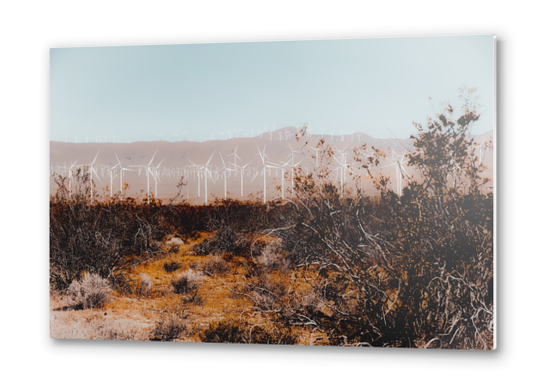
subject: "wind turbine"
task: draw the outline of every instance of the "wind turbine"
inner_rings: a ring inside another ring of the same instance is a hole
[[[110,177],[110,196],[112,199],[113,193],[113,180],[116,175],[114,175],[114,170],[119,164],[114,165],[116,166],[111,167],[106,165],[107,171],[109,173]]]
[[[291,156],[290,154],[291,160],[290,158],[291,163],[292,181],[292,192],[294,188],[294,181],[293,172],[295,167],[301,163],[301,161],[296,164],[295,161],[295,153],[302,153],[299,151],[294,151],[290,143],[289,146],[291,150]]]
[[[347,149],[347,145],[343,150],[337,149],[340,155],[340,159],[337,159],[337,157],[333,156],[335,160],[339,163],[339,167],[336,168],[337,171],[340,172],[340,186],[341,184],[340,190],[341,198],[343,197],[344,187],[344,185],[346,181],[346,172],[348,169],[347,155],[346,151]]]
[[[397,193],[400,197],[402,194],[401,181],[404,177],[403,172],[407,174],[408,177],[410,177],[404,166],[407,162],[404,158],[406,153],[406,151],[404,151],[402,156],[400,160],[399,161],[398,157],[393,149],[392,148],[393,153],[392,151],[393,158],[392,163],[384,166],[385,167],[391,166],[395,166],[396,171],[397,187]]]
[[[77,160],[67,169],[68,171],[68,175],[69,193],[69,197],[71,197],[71,181],[73,177],[73,171],[72,171],[76,164],[78,160]]]
[[[318,168],[319,166],[319,152],[321,148],[317,147],[319,146],[315,147],[310,146],[308,147],[316,151],[316,164]]]
[[[361,190],[363,183],[363,167],[360,165],[358,165],[359,189]],[[360,150],[360,154],[367,159],[368,159],[373,156],[375,156],[375,152],[372,150],[368,151],[365,152],[361,151]],[[367,165],[366,173],[367,171],[367,176],[369,176],[369,168],[373,168],[369,162]]]
[[[240,168],[241,180],[241,195],[243,198],[243,180],[244,174],[243,176],[246,167],[252,162],[250,160],[250,162],[241,167],[239,165],[238,168]]]
[[[147,165],[143,165],[129,166],[131,167],[135,167],[140,169],[144,168],[146,172],[147,180],[147,204],[150,204],[150,174],[151,170],[150,166],[156,155],[157,151],[155,151],[155,153],[148,164]]]
[[[225,162],[220,152],[220,156],[223,164],[224,182],[224,199],[228,198],[227,197],[227,172],[230,171],[236,171],[235,169],[231,169],[227,167]]]
[[[205,165],[197,165],[190,160],[188,159],[198,170],[199,172],[203,171],[205,179],[205,204],[209,203],[208,202],[207,187],[207,177],[209,176],[214,183],[214,177],[213,179],[212,174],[209,167],[209,164],[216,151],[214,151]],[[198,191],[199,189],[199,181],[198,182]],[[199,176],[198,179],[199,180]]]
[[[159,168],[165,159],[164,159],[155,167],[153,167],[149,170],[151,170],[151,174],[153,177],[155,181],[155,197],[159,196],[158,195],[157,188],[157,184],[160,180],[159,173]]]
[[[95,168],[94,169],[94,164],[97,158],[100,151],[99,149],[94,159],[90,165],[89,164],[90,180],[91,189],[90,187],[91,199],[91,205],[93,202],[93,186],[92,188],[93,180],[93,173],[97,177],[101,184],[101,181]]]
[[[266,159],[268,159],[267,155],[265,153],[266,146],[264,146],[263,151],[260,151],[259,146],[257,146],[258,152],[258,154],[254,156],[260,156],[263,165],[262,166],[264,178],[263,199],[263,201],[264,205],[267,201],[266,184],[266,176],[267,174],[266,169],[279,168],[278,166],[268,164],[266,164]]]
[[[120,184],[120,190],[119,188],[120,194],[120,199],[122,202],[122,196],[123,184],[122,180],[123,176],[123,173],[126,171],[135,171],[128,168],[123,168],[120,160],[117,154],[115,152],[115,155],[117,159],[119,168]]]
[[[482,160],[482,151],[483,149],[482,144],[475,143],[477,144],[473,145],[473,148],[478,148],[479,150],[478,163],[478,167],[481,164]]]
[[[233,156],[234,158],[233,164],[236,169],[237,167],[237,162],[236,164],[237,159],[241,160],[237,153],[238,146],[236,145],[235,149],[232,154],[226,156]]]

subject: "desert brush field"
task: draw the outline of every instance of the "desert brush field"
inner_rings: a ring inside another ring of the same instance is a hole
[[[51,337],[61,339],[81,339],[319,345],[338,346],[475,349],[493,350],[494,327],[493,192],[486,187],[491,180],[468,131],[480,115],[467,103],[458,119],[450,106],[424,125],[416,124],[420,134],[412,137],[412,146],[400,158],[362,142],[352,150],[351,161],[342,161],[335,147],[322,138],[317,142],[318,162],[292,169],[285,184],[277,185],[275,198],[266,201],[260,197],[216,198],[206,204],[193,204],[185,198],[186,179],[180,174],[175,197],[158,200],[152,193],[138,197],[126,196],[127,185],[118,193],[100,196],[87,166],[79,168],[68,176],[55,175],[56,191],[50,198],[50,291]],[[316,159],[315,152],[302,127],[294,138],[306,159]],[[375,194],[368,194],[356,186],[356,169],[364,170],[364,183],[370,182]],[[384,163],[395,167],[398,182],[382,170]],[[416,177],[403,172],[403,164],[416,171]]]

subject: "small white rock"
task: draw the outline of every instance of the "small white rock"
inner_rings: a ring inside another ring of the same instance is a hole
[[[166,242],[167,245],[175,245],[175,244],[179,245],[183,245],[185,243],[179,238],[178,238],[175,237]]]

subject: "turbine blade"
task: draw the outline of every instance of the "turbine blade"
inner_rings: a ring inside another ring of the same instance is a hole
[[[403,171],[407,174],[407,176],[411,177],[410,176],[410,175],[405,168],[401,165],[400,167],[402,170]]]
[[[156,150],[148,165],[149,167],[150,165],[154,159],[157,153],[157,150]]]
[[[92,167],[92,171],[93,171],[95,175],[98,179],[100,182],[101,184],[101,180],[100,177],[99,177],[97,172],[96,171],[94,167]]]
[[[91,164],[92,165],[93,165],[97,158],[100,151],[99,149],[94,159]]]
[[[211,156],[206,164],[206,166],[209,164],[216,151],[217,150],[213,151],[212,155]]]

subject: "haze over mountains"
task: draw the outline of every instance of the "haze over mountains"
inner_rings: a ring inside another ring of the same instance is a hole
[[[239,169],[243,166],[243,198],[252,197],[261,198],[264,186],[263,165],[259,152],[265,149],[266,163],[280,165],[291,164],[293,149],[293,160],[310,173],[316,165],[316,159],[310,157],[316,154],[315,147],[322,138],[338,155],[338,150],[346,150],[348,162],[352,163],[352,149],[366,143],[368,148],[374,147],[389,153],[393,150],[400,156],[407,150],[413,149],[412,139],[376,139],[361,132],[341,135],[317,134],[306,136],[298,142],[295,135],[298,129],[294,127],[286,127],[256,136],[199,142],[185,141],[170,142],[164,141],[121,143],[72,143],[50,141],[50,164],[51,168],[50,193],[54,194],[57,188],[52,176],[54,172],[67,175],[66,167],[74,165],[72,169],[91,163],[98,153],[94,166],[101,180],[94,179],[97,191],[103,195],[107,186],[111,189],[111,175],[107,169],[114,167],[112,187],[113,194],[120,189],[119,167],[116,154],[124,167],[133,170],[124,172],[122,181],[129,184],[128,196],[145,195],[147,188],[147,178],[144,170],[136,167],[150,164],[151,168],[159,166],[158,171],[159,181],[157,185],[159,198],[168,199],[177,194],[176,186],[182,175],[189,176],[188,192],[185,186],[181,192],[185,199],[189,195],[190,203],[204,203],[204,171],[197,171],[195,165],[202,166],[207,165],[209,200],[224,197],[224,163],[226,167],[226,188],[228,197],[241,198],[241,173]],[[266,183],[267,200],[281,196],[276,187],[282,183],[282,169],[267,167]],[[482,151],[484,164],[488,167],[483,176],[493,178],[493,150],[488,148]],[[360,170],[362,177],[362,187],[368,195],[377,193],[366,173]],[[475,137],[478,143],[490,142],[493,137],[493,130]],[[392,186],[396,185],[395,168],[392,166],[380,169],[391,176]],[[151,193],[156,193],[155,180],[151,174],[149,183]],[[332,177],[339,180],[338,172],[333,172]],[[285,187],[290,187],[291,181],[284,180]],[[339,167],[339,163],[334,160],[333,167]],[[347,186],[354,186],[353,181],[348,181]],[[408,172],[415,175],[415,171],[407,168]],[[285,173],[292,167],[285,165]],[[384,164],[391,161],[390,155]],[[199,197],[198,192],[198,174],[199,178]]]

